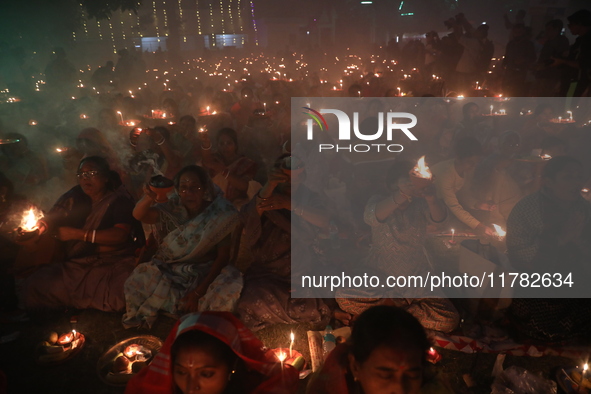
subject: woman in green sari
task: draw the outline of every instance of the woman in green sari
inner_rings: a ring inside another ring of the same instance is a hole
[[[134,217],[144,223],[157,225],[156,238],[161,240],[158,249],[150,262],[138,265],[124,285],[127,311],[123,318],[123,326],[130,327],[146,324],[150,327],[155,320],[159,309],[173,314],[182,311],[197,311],[200,300],[228,263],[230,255],[230,235],[238,223],[238,214],[233,205],[221,196],[219,189],[215,189],[205,170],[197,165],[184,167],[175,178],[176,191],[166,203],[155,204],[155,194],[146,187],[144,197],[139,201],[134,210]],[[232,288],[228,295],[228,303],[234,298],[238,298],[240,289]]]

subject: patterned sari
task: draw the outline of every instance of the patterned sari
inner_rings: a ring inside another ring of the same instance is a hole
[[[56,203],[48,215],[48,221],[52,227],[70,226],[76,228],[81,228],[88,231],[104,229],[118,223],[126,223],[131,225],[132,230],[127,243],[118,250],[107,253],[98,253],[96,244],[80,241],[69,241],[65,243],[67,261],[42,266],[24,281],[22,293],[25,306],[30,309],[36,308],[69,306],[81,309],[92,308],[105,311],[120,311],[124,308],[123,284],[133,269],[135,262],[134,253],[137,246],[134,240],[143,241],[143,234],[138,222],[131,217],[133,206],[131,198],[123,187],[112,192],[96,204],[92,205],[89,198],[82,191],[80,186],[76,186],[62,196]],[[105,220],[116,223],[106,224]]]
[[[178,313],[178,303],[188,292],[193,291],[208,274],[216,257],[216,246],[229,236],[238,222],[238,213],[230,202],[218,195],[202,213],[190,220],[186,210],[180,202],[180,197],[176,193],[166,204],[159,204],[161,226],[172,230],[163,238],[155,255],[151,261],[137,266],[126,282],[124,287],[127,312],[123,317],[123,326],[132,327],[146,323],[149,327],[153,324],[160,309],[171,313]]]

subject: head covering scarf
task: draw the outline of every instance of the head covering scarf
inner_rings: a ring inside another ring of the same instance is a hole
[[[174,384],[172,372],[171,348],[173,344],[180,335],[192,330],[198,330],[208,334],[220,340],[231,348],[235,354],[243,360],[248,369],[256,371],[267,377],[253,392],[244,394],[260,394],[264,393],[285,394],[293,394],[297,392],[298,382],[298,371],[290,365],[281,366],[277,361],[266,356],[264,351],[262,342],[258,339],[233,314],[226,312],[198,312],[185,315],[177,322],[169,334],[162,348],[149,365],[143,369],[128,382],[125,394],[174,394]]]

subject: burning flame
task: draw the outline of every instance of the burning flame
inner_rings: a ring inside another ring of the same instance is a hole
[[[495,224],[493,224],[493,228],[494,227],[498,237],[502,238],[503,237],[506,235],[506,231],[502,229],[499,225]]]
[[[38,222],[43,216],[42,212],[36,213],[35,208],[30,208],[27,212],[23,214],[23,217],[21,221],[20,228],[26,232],[30,232],[34,231],[38,229]]]
[[[277,356],[280,362],[283,363],[287,357],[287,354],[285,352],[281,351]]]
[[[422,156],[418,161],[417,165],[413,170],[414,174],[421,178],[430,179],[432,178],[432,174],[429,168],[425,163],[425,156]]]
[[[290,340],[293,342],[295,340],[295,336],[293,332],[291,332],[290,335]]]
[[[139,354],[143,354],[141,350],[141,346],[136,344],[131,344],[133,345],[129,345],[124,351],[125,356],[129,358],[134,357]]]

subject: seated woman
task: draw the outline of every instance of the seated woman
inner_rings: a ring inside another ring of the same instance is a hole
[[[305,172],[303,165],[296,171],[285,170],[283,164],[293,158],[285,154],[277,160],[264,187],[260,191],[241,211],[244,228],[241,239],[252,251],[254,261],[244,276],[244,287],[237,307],[239,316],[248,328],[258,330],[274,324],[304,322],[321,325],[326,325],[331,316],[331,308],[321,299],[314,298],[296,299],[290,297],[291,283],[291,259],[292,243],[297,243],[300,256],[306,253],[309,264],[316,264],[320,260],[314,247],[317,243],[313,235],[321,228],[328,228],[329,219],[319,200],[319,197],[304,186]],[[291,205],[292,200],[297,201],[308,201],[296,206]]]
[[[225,198],[232,202],[235,206],[240,207],[249,200],[247,193],[249,185],[257,171],[257,166],[254,161],[238,153],[238,141],[236,132],[232,129],[228,128],[223,128],[216,133],[216,143],[217,151],[212,153],[212,144],[207,130],[199,133],[202,141],[201,148],[201,152],[204,167],[210,170],[213,182],[221,188],[224,193]]]
[[[398,308],[390,306],[377,306],[364,311],[355,322],[350,338],[346,343],[338,345],[329,355],[323,366],[312,378],[307,388],[308,394],[352,394],[356,393],[371,394],[394,393],[417,394],[428,388],[433,392],[450,393],[437,381],[427,382],[425,371],[427,364],[427,352],[430,346],[425,331],[419,322],[410,314]]]
[[[579,161],[569,156],[561,156],[549,160],[543,170],[542,176],[543,186],[540,191],[525,197],[516,204],[508,219],[506,239],[509,259],[514,267],[521,272],[542,275],[550,274],[554,279],[559,272],[565,280],[570,273],[574,283],[563,288],[573,290],[574,294],[588,294],[588,285],[591,274],[588,266],[591,259],[591,205],[580,195],[584,184],[583,167]],[[519,333],[530,338],[548,342],[554,342],[579,338],[587,338],[591,332],[591,312],[589,303],[585,298],[570,299],[562,298],[555,292],[564,290],[555,288],[552,293],[553,299],[541,298],[515,298],[510,309],[513,324]],[[550,295],[543,289],[532,296],[544,297]],[[535,291],[533,287],[528,290],[528,296],[532,297],[531,291]],[[521,289],[515,296],[520,296],[525,289]]]
[[[201,297],[205,295],[208,288],[228,263],[230,255],[230,235],[238,222],[238,214],[233,205],[217,192],[207,174],[206,169],[194,165],[183,168],[176,176],[174,182],[176,191],[165,204],[155,204],[155,194],[148,188],[144,187],[145,194],[137,204],[133,212],[135,218],[147,224],[155,224],[158,249],[150,262],[138,265],[125,284],[125,296],[127,311],[123,318],[123,326],[128,327],[146,324],[151,327],[159,310],[177,314],[180,310],[196,311]],[[231,302],[232,297],[238,298],[238,294],[228,294],[227,302]]]
[[[126,388],[125,394],[172,394],[181,393],[185,394],[199,392],[215,394],[256,394],[271,393],[282,394],[297,393],[298,375],[296,370],[289,365],[281,366],[274,357],[267,356],[262,350],[264,346],[236,317],[226,312],[202,312],[185,315],[172,329],[159,353],[155,357],[152,363],[132,378]]]
[[[449,215],[443,202],[435,197],[435,187],[431,185],[424,189],[417,189],[410,180],[409,173],[414,166],[411,162],[402,161],[394,164],[387,175],[388,194],[372,196],[365,208],[365,222],[372,227],[372,239],[371,248],[362,270],[366,272],[373,269],[380,276],[421,275],[432,270],[424,246],[428,225],[441,225]],[[418,319],[425,328],[445,332],[451,332],[459,323],[459,314],[451,302],[446,298],[422,298],[418,292],[419,298],[408,298],[410,289],[403,293],[394,291],[387,293],[391,298],[379,298],[367,290],[352,289],[337,290],[337,302],[342,310],[354,316],[376,304],[391,304],[405,309]]]
[[[132,216],[133,202],[130,196],[120,185],[119,177],[109,167],[105,159],[92,155],[82,160],[78,168],[79,185],[74,187],[59,199],[46,217],[46,225],[48,232],[65,244],[65,262],[55,263],[42,266],[24,281],[22,293],[24,304],[27,308],[58,307],[92,308],[107,311],[121,311],[125,305],[123,291],[123,284],[135,266],[134,253],[144,236],[140,224]],[[44,249],[40,253],[48,253]]]

